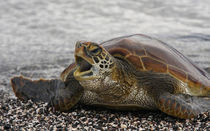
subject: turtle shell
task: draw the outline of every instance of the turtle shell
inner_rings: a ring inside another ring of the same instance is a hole
[[[109,53],[115,57],[119,57],[122,59],[127,61],[134,66],[137,70],[144,71],[151,71],[161,73],[165,73],[169,74],[179,80],[183,81],[183,82],[188,84],[190,87],[199,89],[200,90],[202,88],[208,92],[209,92],[210,88],[210,78],[209,78],[207,73],[196,65],[194,63],[172,47],[156,39],[140,34],[135,34],[137,35],[133,35],[122,37],[117,38],[101,43],[101,44]]]

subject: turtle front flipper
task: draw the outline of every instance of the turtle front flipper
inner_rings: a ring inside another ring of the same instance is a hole
[[[19,77],[15,77],[11,79],[11,84],[14,92],[16,96],[17,97],[21,100],[26,101],[30,99],[31,100],[35,102],[46,102],[53,106],[56,110],[65,111],[69,110],[72,107],[79,101],[81,96],[83,92],[83,89],[78,82],[74,79],[69,79],[68,83],[64,83],[64,82],[58,79],[46,80],[41,79],[39,80],[34,80],[34,81],[21,76]]]
[[[209,111],[210,111],[210,98],[208,97],[200,97],[187,95],[181,94],[175,94],[165,93],[161,95],[160,95],[158,100],[157,102],[159,109],[167,114],[177,117],[185,119],[192,118],[196,116],[201,113],[203,113]]]
[[[56,110],[63,111],[67,111],[71,108],[76,104],[77,104],[82,96],[84,91],[82,86],[79,83],[79,82],[74,79],[74,77],[73,77],[69,79],[67,79],[69,80],[65,82],[65,86],[58,87],[60,88],[56,90],[56,92],[55,97],[52,98],[49,104],[55,108]]]

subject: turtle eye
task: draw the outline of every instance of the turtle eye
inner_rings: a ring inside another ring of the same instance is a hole
[[[100,54],[101,52],[101,48],[98,46],[93,46],[89,48],[89,50],[92,55],[96,55],[95,56]]]

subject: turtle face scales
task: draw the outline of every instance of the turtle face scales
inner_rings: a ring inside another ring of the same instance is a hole
[[[92,42],[77,42],[75,48],[75,58],[77,66],[76,70],[74,73],[74,77],[79,81],[89,80],[100,79],[110,72],[113,66],[113,62],[111,56],[104,48],[97,44]]]

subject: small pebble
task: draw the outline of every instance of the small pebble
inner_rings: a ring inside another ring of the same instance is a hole
[[[90,107],[92,106],[78,105],[73,111],[66,113],[54,112],[48,108],[46,103],[33,103],[32,101],[24,102],[24,103],[19,100],[13,98],[4,97],[4,92],[0,91],[0,130],[23,130],[21,129],[30,130],[54,130],[58,131],[74,130],[82,130],[86,131],[99,130],[118,130],[122,131],[127,130],[197,130],[208,131],[210,118],[209,117],[209,113],[202,114],[195,118],[191,119],[184,120],[172,117],[158,111],[156,112],[144,112],[140,111],[132,112],[127,111],[124,112],[100,108]]]

